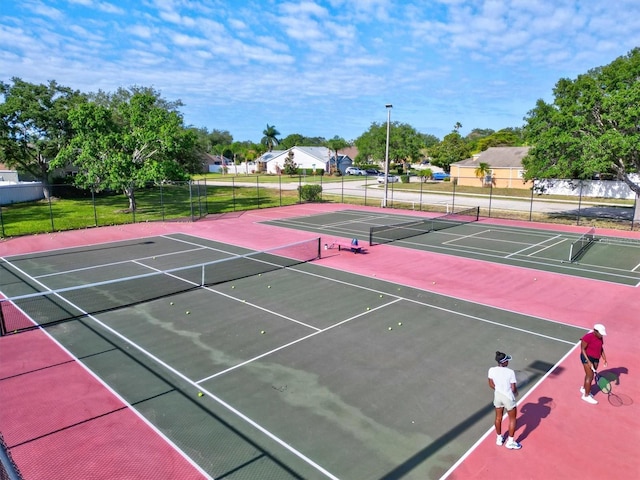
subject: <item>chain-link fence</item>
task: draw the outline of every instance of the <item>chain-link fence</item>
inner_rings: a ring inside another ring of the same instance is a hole
[[[424,181],[420,177],[391,176],[385,186],[384,177],[366,176],[344,176],[340,177],[316,175],[276,176],[265,175],[229,176],[221,175],[191,182],[156,184],[135,190],[133,199],[119,192],[102,192],[80,191],[63,185],[53,185],[51,197],[41,201],[16,203],[0,206],[0,234],[4,237],[141,222],[181,220],[194,221],[207,215],[296,204],[307,200],[301,196],[302,186],[317,185],[321,188],[320,201],[447,213],[465,207],[480,206],[480,216],[540,222],[553,222],[634,230],[635,199],[595,197],[585,195],[582,187],[563,195],[551,195],[538,188],[504,188],[463,186],[454,181]]]

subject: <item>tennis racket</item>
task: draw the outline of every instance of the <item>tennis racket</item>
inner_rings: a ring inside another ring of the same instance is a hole
[[[596,370],[596,369],[592,367],[592,371],[594,372],[596,382],[601,391],[606,394],[610,394],[611,390],[611,382],[607,379],[606,378],[601,376]]]
[[[624,402],[623,402],[622,398],[612,392],[612,382],[608,379],[601,375],[592,367],[597,384],[601,391],[607,395],[608,400],[611,405],[617,407],[622,406]]]

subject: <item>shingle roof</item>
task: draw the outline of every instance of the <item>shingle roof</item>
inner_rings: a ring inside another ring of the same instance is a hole
[[[493,168],[522,168],[522,160],[527,154],[530,148],[527,146],[519,147],[491,147],[472,158],[466,159],[452,164],[461,167],[476,167],[480,163],[486,163]]]

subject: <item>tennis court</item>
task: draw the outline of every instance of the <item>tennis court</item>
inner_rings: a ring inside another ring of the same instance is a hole
[[[449,214],[442,217],[411,216],[379,211],[349,210],[268,221],[268,224],[314,232],[329,238],[333,236],[358,238],[361,245],[369,245],[374,248],[381,244],[391,244],[397,246],[558,273],[635,286],[640,285],[640,240],[602,235],[595,229],[585,227],[583,233],[506,226],[479,219],[475,209],[464,209],[461,213]]]
[[[468,385],[484,381],[494,350],[509,350],[524,396],[570,352],[586,329],[325,267],[308,252],[322,253],[319,238],[263,253],[181,233],[3,258],[1,292],[14,300],[3,302],[4,328],[11,334],[2,341],[33,333],[31,321],[47,325],[45,331],[159,432],[197,471],[212,478],[309,479],[440,478],[493,425],[493,409],[488,392]],[[52,424],[36,418],[25,423],[32,428],[4,435],[18,464],[30,465],[21,452],[34,452],[51,440],[73,444],[74,431],[61,420]],[[99,431],[101,422],[121,409],[85,421]],[[56,291],[33,297],[33,291]],[[14,412],[30,415],[17,404]],[[27,383],[32,372],[19,376]]]

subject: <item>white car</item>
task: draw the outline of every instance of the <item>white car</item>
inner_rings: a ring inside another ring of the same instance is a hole
[[[397,176],[389,174],[387,178],[387,183],[395,183],[400,181],[400,178]],[[381,184],[385,184],[385,178],[384,174],[380,174],[377,178],[377,182]]]
[[[367,175],[366,171],[363,170],[357,167],[347,167],[345,171],[346,176],[347,175]]]

